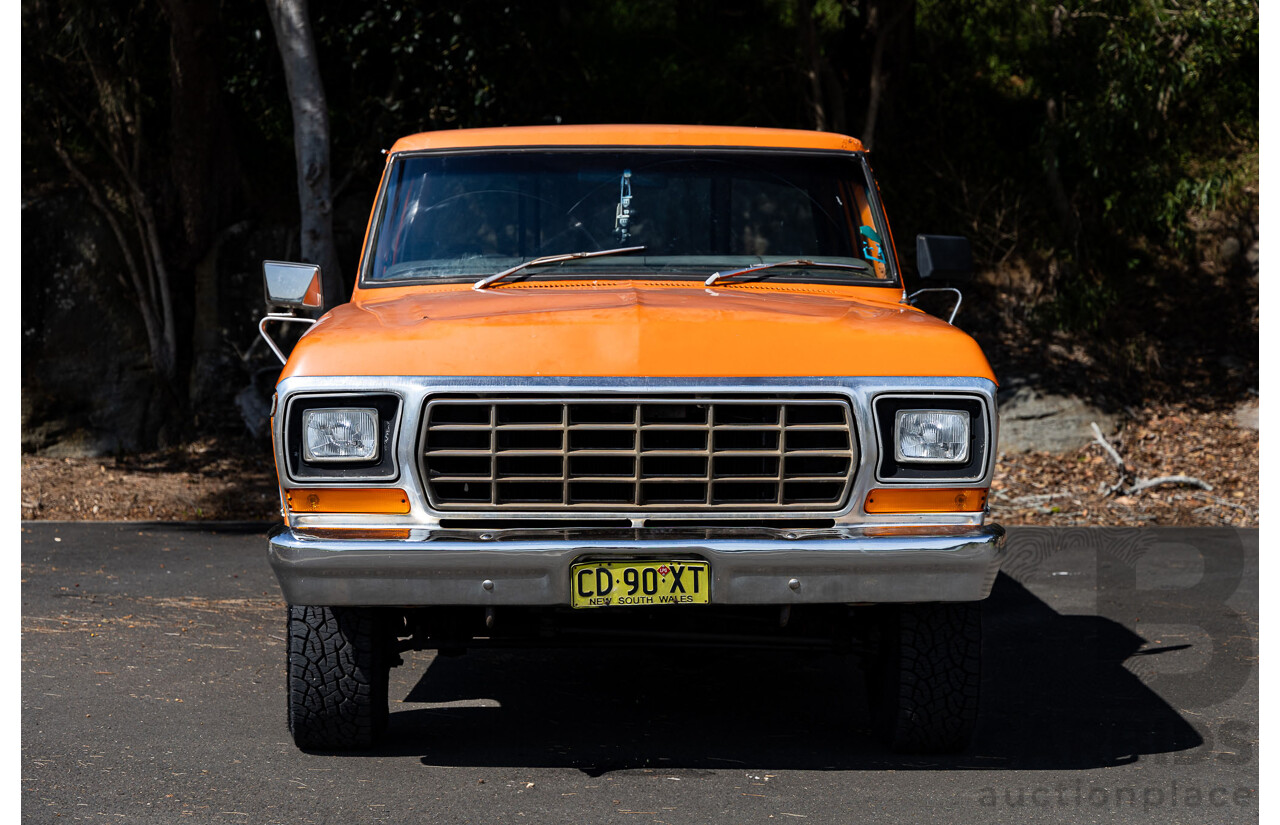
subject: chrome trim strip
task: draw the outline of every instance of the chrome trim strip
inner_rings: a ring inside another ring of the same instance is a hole
[[[955,293],[957,300],[948,319],[947,323],[952,325],[963,301],[963,296],[959,289],[954,287],[930,287],[916,290],[904,299],[904,303],[914,306],[913,299],[917,296],[924,293],[951,292]]]
[[[290,323],[304,323],[310,325],[317,323],[317,319],[300,317],[286,314],[268,312],[259,322],[258,326],[259,334],[283,365],[287,364],[287,358],[274,341],[266,331],[266,326],[269,322]]]
[[[291,489],[312,486],[324,487],[333,485],[385,487],[400,483],[403,464],[400,447],[404,440],[401,435],[407,407],[407,399],[404,393],[395,389],[361,390],[357,388],[335,391],[287,391],[283,388],[288,381],[278,384],[276,395],[278,409],[282,409],[284,414],[273,418],[278,422],[273,437],[273,444],[277,474],[282,482],[287,482]],[[297,478],[291,473],[285,450],[286,435],[290,428],[294,401],[306,398],[338,398],[361,397],[367,395],[392,395],[398,398],[396,418],[392,421],[392,443],[389,449],[392,459],[393,474],[389,476],[316,476],[308,478]]]
[[[934,480],[895,480],[882,478],[880,474],[880,458],[886,448],[880,437],[880,426],[874,426],[877,451],[877,459],[872,466],[876,483],[897,486],[933,487],[972,486],[975,482],[982,486],[990,486],[994,468],[996,429],[996,411],[994,395],[954,392],[927,392],[880,393],[875,395],[870,402],[873,413],[877,402],[882,399],[924,400],[942,398],[965,398],[979,402],[983,406],[987,439],[984,445],[984,453],[978,465],[982,470],[979,475],[963,478],[949,478]]]
[[[456,531],[420,531],[414,540],[319,540],[280,526],[270,535],[269,558],[289,604],[422,606],[431,605],[569,605],[570,566],[579,560],[621,558],[698,558],[711,564],[711,602],[715,604],[768,604],[948,601],[974,601],[987,598],[1004,553],[1005,532],[998,524],[974,528],[933,529],[927,534],[878,535],[867,529],[847,528],[823,538],[799,533],[795,539],[740,538],[725,530],[725,538],[645,538],[600,536],[598,531],[546,531],[566,536],[557,540],[522,538],[486,541],[477,533],[462,539]]]

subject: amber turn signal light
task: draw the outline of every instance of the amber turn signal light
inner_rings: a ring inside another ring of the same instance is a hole
[[[297,513],[362,513],[385,514],[407,514],[410,510],[407,494],[403,489],[373,488],[333,488],[329,489],[287,489],[285,497],[290,511]]]
[[[891,513],[939,513],[980,512],[986,507],[988,490],[984,488],[903,488],[899,489],[875,489],[868,494],[864,509],[868,514]]]
[[[316,538],[346,540],[408,540],[412,533],[409,529],[381,528],[325,528],[310,527],[300,528],[295,532],[300,534]]]

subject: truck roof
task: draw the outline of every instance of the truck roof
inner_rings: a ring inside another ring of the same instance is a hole
[[[428,132],[403,137],[395,143],[390,152],[521,146],[701,146],[860,151],[864,148],[858,139],[835,133],[787,129],[722,126],[593,124],[462,129]]]

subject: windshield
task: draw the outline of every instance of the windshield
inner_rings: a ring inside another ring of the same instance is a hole
[[[705,278],[715,271],[803,259],[848,265],[842,268],[781,266],[758,277],[838,283],[892,283],[864,167],[854,156],[716,151],[528,150],[524,151],[407,156],[393,159],[364,275],[367,286],[476,280],[538,257],[642,246],[631,254],[576,259],[522,270],[507,280],[543,277],[620,277]]]

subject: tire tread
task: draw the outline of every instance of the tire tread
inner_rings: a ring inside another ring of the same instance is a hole
[[[945,753],[963,750],[971,741],[978,717],[981,673],[981,602],[902,605],[894,609],[883,640],[886,650],[882,661],[885,705],[882,711],[885,739],[893,751],[909,753]]]
[[[368,748],[375,744],[386,728],[388,710],[387,703],[388,663],[385,619],[377,609],[291,605],[288,609],[288,661],[287,696],[289,729],[297,746],[304,749],[341,750]]]

